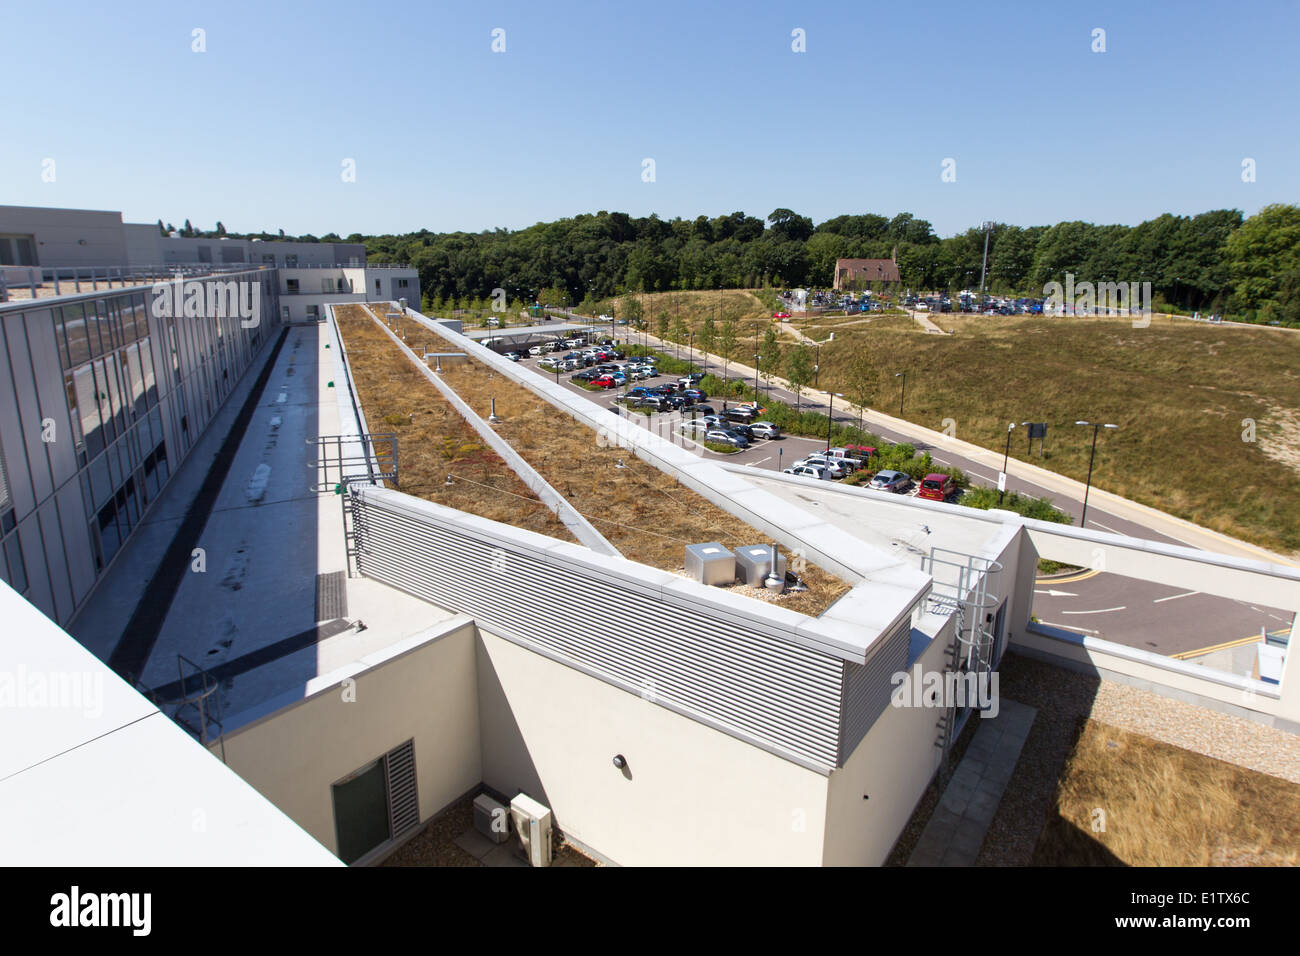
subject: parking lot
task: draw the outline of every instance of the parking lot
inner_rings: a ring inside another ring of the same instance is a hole
[[[683,423],[699,416],[698,409],[690,407],[681,410],[658,412],[648,415],[626,409],[617,398],[633,387],[650,387],[677,381],[677,375],[660,374],[656,377],[601,391],[584,388],[572,379],[574,371],[561,371],[557,376],[554,370],[538,364],[548,356],[529,356],[525,354],[518,364],[556,380],[566,388],[612,411],[704,456],[776,471],[784,470],[805,457],[825,453],[827,446],[825,439],[785,435],[774,439],[754,438],[748,447],[730,453],[713,451],[680,427]],[[704,403],[720,413],[736,403],[707,399]],[[912,481],[902,494],[914,496],[920,484]],[[762,421],[761,413],[755,421]]]

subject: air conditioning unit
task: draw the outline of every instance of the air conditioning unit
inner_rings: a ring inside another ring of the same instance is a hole
[[[552,859],[551,834],[552,826],[552,815],[550,810],[535,800],[522,793],[512,799],[510,808],[512,820],[522,842],[525,854],[531,866],[538,867],[550,866]]]
[[[510,820],[506,807],[487,794],[481,794],[473,800],[474,825],[476,830],[494,843],[504,843],[509,838]]]

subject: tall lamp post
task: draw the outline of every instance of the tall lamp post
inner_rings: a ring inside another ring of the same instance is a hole
[[[1012,434],[1016,426],[1015,423],[1009,423],[1007,428],[1006,445],[1004,452],[1004,463],[999,478],[999,507],[1003,503],[1003,499],[1007,482],[1007,467],[1009,459],[1009,448]]]
[[[899,418],[903,417],[904,411],[904,403],[907,371],[899,372],[894,376],[902,378],[902,388],[900,394],[900,407]]]
[[[759,385],[759,366],[760,356],[757,350],[754,355],[755,363],[755,399],[756,407],[760,400]],[[757,348],[757,335],[756,337],[756,350]]]
[[[1094,431],[1091,449],[1088,476],[1085,488],[1085,496],[1081,516],[1080,527],[1084,529],[1086,522],[1086,511],[1090,489],[1090,485],[1093,468],[1098,433],[1103,428],[1107,429],[1118,430],[1119,426],[1115,424],[1105,423],[1096,423],[1085,421],[1076,421],[1075,424],[1079,426],[1092,427]]]
[[[981,313],[984,309],[984,295],[989,239],[993,223],[989,221],[982,222],[982,225],[985,235],[983,258],[980,287]]]
[[[833,425],[833,401],[834,397],[844,397],[842,393],[834,393],[829,395],[828,412],[828,428],[827,435],[826,454],[829,455],[831,445]]]

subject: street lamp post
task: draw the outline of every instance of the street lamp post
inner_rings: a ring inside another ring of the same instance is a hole
[[[1015,423],[1009,423],[1007,428],[1006,445],[1004,452],[1004,464],[999,479],[999,507],[1003,502],[1003,498],[1007,481],[1007,467],[1009,459],[1009,449],[1012,433],[1016,427]]]
[[[757,350],[754,355],[755,363],[755,402],[758,403],[760,399],[759,384],[759,366],[760,356]],[[757,336],[756,338],[756,349],[757,347]]]
[[[981,271],[980,296],[981,298],[981,312],[983,311],[984,303],[984,298],[985,280],[986,274],[989,238],[993,224],[992,222],[986,221],[981,224],[985,234],[983,258],[983,263]]]
[[[688,333],[688,364],[693,364],[693,331]]]
[[[907,371],[899,372],[894,376],[902,378],[902,386],[900,394],[900,410],[899,414],[900,418],[904,416],[904,405]]]
[[[826,454],[829,455],[831,445],[833,425],[833,401],[834,397],[844,397],[842,393],[834,393],[829,395],[828,410],[828,426],[827,435]]]
[[[1085,496],[1081,516],[1080,527],[1084,529],[1086,522],[1086,511],[1090,489],[1090,485],[1093,468],[1098,433],[1103,428],[1116,430],[1120,427],[1115,424],[1096,423],[1085,421],[1076,421],[1075,424],[1079,426],[1092,427],[1094,431],[1091,448],[1088,475],[1085,487]]]

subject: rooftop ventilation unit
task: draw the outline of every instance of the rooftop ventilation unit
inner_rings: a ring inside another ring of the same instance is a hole
[[[503,843],[509,838],[510,820],[506,807],[485,793],[475,798],[473,804],[474,825],[476,830],[494,843]]]
[[[689,545],[685,548],[685,567],[687,575],[694,580],[705,585],[729,587],[736,581],[736,557],[731,551],[718,542],[705,543]]]
[[[773,553],[776,549],[770,545],[755,545],[738,548],[735,552],[737,575],[747,585],[757,588],[764,588],[767,577],[772,570]],[[777,552],[775,574],[779,580],[784,581],[787,565],[787,557]]]
[[[522,842],[525,854],[531,866],[538,867],[549,867],[552,861],[551,833],[552,827],[552,815],[550,809],[522,793],[512,799],[510,808],[511,818]]]

